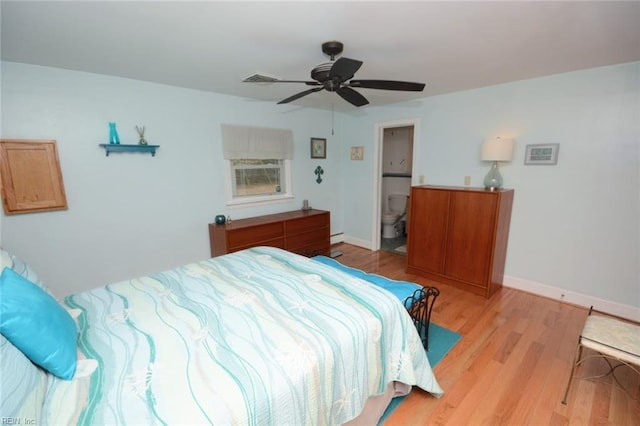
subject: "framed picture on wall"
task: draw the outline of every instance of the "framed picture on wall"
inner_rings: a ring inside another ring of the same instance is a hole
[[[526,145],[526,151],[524,165],[556,165],[558,158],[559,144],[530,144]]]
[[[326,159],[326,139],[322,138],[311,138],[311,159]]]
[[[351,160],[363,160],[364,154],[364,147],[358,146],[360,147],[351,147]]]

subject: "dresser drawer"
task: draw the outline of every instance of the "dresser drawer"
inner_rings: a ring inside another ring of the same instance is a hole
[[[284,222],[277,222],[253,226],[235,230],[227,231],[227,247],[229,251],[242,247],[263,245],[267,245],[268,241],[278,239],[282,239],[284,235]]]
[[[320,243],[329,243],[329,228],[319,228],[319,229],[315,229],[302,233],[294,235],[287,235],[286,240],[286,248],[290,251],[297,252],[300,248]]]
[[[291,235],[300,233],[308,231],[314,228],[321,228],[329,226],[329,214],[328,213],[324,214],[320,214],[294,219],[286,221],[286,229],[287,235]]]
[[[284,238],[279,238],[277,239],[266,240],[259,242],[257,245],[255,242],[242,246],[234,246],[229,249],[228,253],[234,252],[253,247],[260,246],[267,246],[280,248],[285,249],[285,245]]]

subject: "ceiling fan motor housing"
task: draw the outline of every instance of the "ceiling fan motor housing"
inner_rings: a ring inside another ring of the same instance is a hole
[[[331,62],[324,63],[317,66],[311,71],[311,78],[323,84],[325,89],[332,92],[340,88],[342,81],[340,77],[334,76],[333,79],[330,75],[330,71],[335,63],[335,57],[343,52],[343,43],[336,41],[329,41],[322,44],[322,52],[330,57]]]
[[[322,44],[322,51],[331,58],[332,62],[334,60],[335,56],[336,56],[342,53],[343,49],[343,43],[342,43],[338,41],[329,41]]]
[[[322,83],[326,82],[329,78],[329,74],[331,69],[333,65],[333,62],[329,62],[318,65],[311,72],[311,77],[312,79]]]

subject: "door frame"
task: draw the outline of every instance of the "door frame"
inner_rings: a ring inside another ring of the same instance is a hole
[[[376,123],[374,126],[373,167],[373,175],[372,180],[373,184],[372,227],[372,239],[371,250],[376,251],[380,250],[381,240],[381,215],[382,169],[383,143],[384,141],[384,129],[391,128],[413,126],[412,171],[411,186],[415,185],[416,177],[415,179],[416,160],[419,147],[418,143],[420,130],[420,119],[416,118],[390,121]]]

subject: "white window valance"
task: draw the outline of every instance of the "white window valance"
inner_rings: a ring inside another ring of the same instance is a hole
[[[293,135],[291,129],[280,129],[230,125],[222,124],[222,142],[224,158],[228,160],[235,159],[293,159]]]

